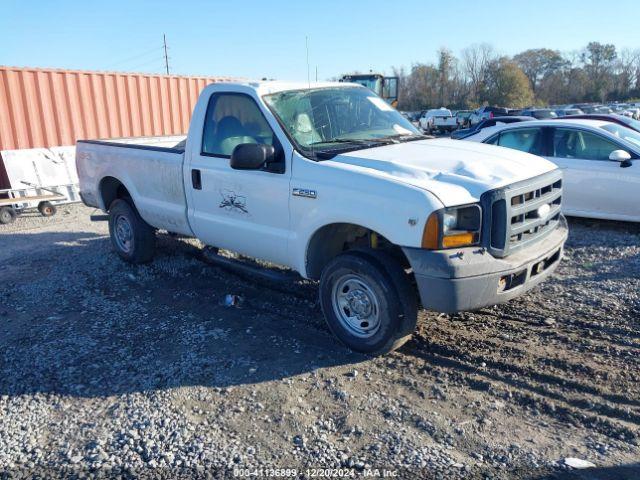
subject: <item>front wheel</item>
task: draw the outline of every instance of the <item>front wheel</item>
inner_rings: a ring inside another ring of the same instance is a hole
[[[372,354],[382,354],[398,348],[408,340],[415,328],[417,320],[417,309],[416,296],[407,275],[397,261],[382,252],[372,251],[353,251],[341,254],[330,261],[323,271],[320,282],[320,301],[323,313],[330,329],[339,340],[352,350]]]
[[[153,228],[142,219],[134,207],[126,201],[122,199],[117,199],[111,205],[109,211],[109,231],[112,244],[117,253],[126,261],[132,263],[145,263],[151,260],[155,251],[155,232]]]

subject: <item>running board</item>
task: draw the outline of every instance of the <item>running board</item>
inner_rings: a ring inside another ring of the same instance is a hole
[[[258,265],[250,260],[230,258],[222,256],[209,250],[204,250],[200,256],[202,260],[209,264],[220,267],[233,272],[260,278],[269,282],[282,283],[290,283],[303,278],[299,275],[291,270],[286,270],[281,272]]]

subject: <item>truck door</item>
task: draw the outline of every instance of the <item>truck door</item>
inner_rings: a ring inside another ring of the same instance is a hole
[[[192,230],[203,243],[284,265],[288,264],[287,250],[289,227],[289,184],[291,174],[289,156],[253,97],[243,93],[217,92],[211,95],[204,117],[204,126],[201,145],[190,145],[189,173],[185,171],[186,187],[189,197],[189,218]],[[230,167],[230,156],[236,146],[248,143],[274,145],[280,165],[267,167],[261,170],[235,170]]]

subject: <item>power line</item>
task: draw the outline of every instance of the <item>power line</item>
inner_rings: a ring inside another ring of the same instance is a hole
[[[140,63],[133,67],[127,67],[127,70],[131,72],[135,72],[136,70],[149,65],[154,64],[158,65],[158,63],[156,63],[160,60],[156,58],[157,59],[152,59],[148,61],[146,61],[140,64]],[[164,68],[164,64],[162,67],[155,67],[154,70],[156,70],[156,68]]]
[[[159,52],[157,51],[162,49],[162,47],[156,47],[154,48],[135,55],[119,61],[111,64],[106,68],[108,69],[113,68],[113,67],[128,63],[132,61],[149,55],[153,53],[157,53]]]

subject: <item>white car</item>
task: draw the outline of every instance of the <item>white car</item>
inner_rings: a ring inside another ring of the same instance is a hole
[[[351,349],[375,354],[395,349],[409,338],[417,322],[418,289],[423,307],[444,312],[476,309],[513,299],[548,278],[560,262],[568,229],[559,207],[562,194],[561,171],[549,161],[520,152],[447,139],[426,139],[390,105],[363,86],[344,83],[296,84],[277,82],[251,83],[212,83],[201,92],[186,136],[77,142],[76,158],[83,202],[108,212],[111,239],[115,251],[126,261],[138,263],[152,260],[157,229],[199,238],[203,243],[288,267],[308,279],[319,279],[320,304],[331,331]],[[218,256],[216,261],[228,269],[230,258]],[[545,191],[544,196],[532,198],[530,192]]]
[[[474,135],[463,139],[510,148],[541,156],[553,162],[563,170],[564,180],[563,212],[568,215],[593,218],[640,222],[640,144],[640,133],[620,125],[609,122],[596,120],[560,120],[524,122],[487,128]]]
[[[420,128],[427,133],[431,133],[434,131],[454,131],[458,126],[456,117],[452,115],[452,113],[449,109],[443,108],[438,109],[434,109],[428,110],[420,117],[419,122]]]

